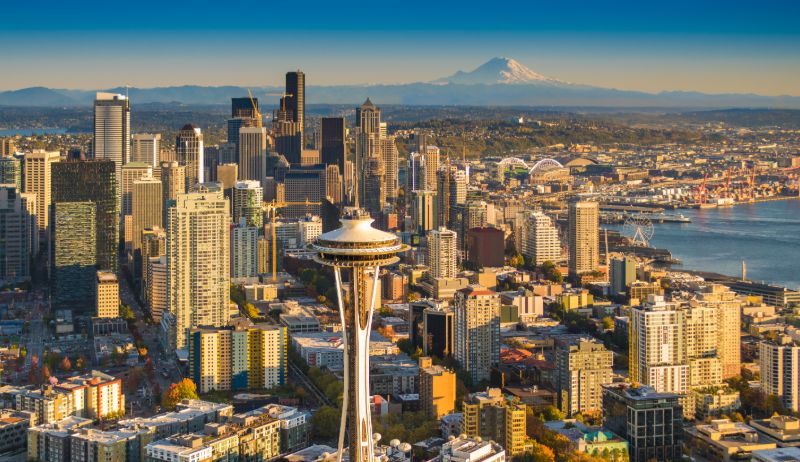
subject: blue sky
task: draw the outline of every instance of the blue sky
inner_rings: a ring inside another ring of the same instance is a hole
[[[36,2],[9,2],[3,7],[4,25],[0,33],[0,90],[39,85],[62,88],[101,88],[125,84],[142,87],[188,84],[266,85],[279,83],[285,70],[300,68],[307,72],[309,84],[390,83],[432,80],[460,69],[469,70],[494,56],[511,56],[539,73],[570,81],[617,88],[651,91],[680,90],[800,95],[800,1],[675,1],[669,2],[621,1],[423,2],[299,2],[270,0],[225,2],[145,1],[120,3],[85,1],[78,5],[48,0]]]

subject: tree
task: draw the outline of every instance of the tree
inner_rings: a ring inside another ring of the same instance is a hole
[[[135,316],[130,306],[124,304],[120,304],[119,311],[119,316],[127,321],[135,320]]]
[[[67,371],[71,370],[72,366],[72,364],[70,360],[67,356],[64,356],[59,366],[59,368],[63,371]]]
[[[602,318],[602,326],[604,330],[610,330],[614,329],[614,319],[609,316],[605,316],[607,317]]]
[[[197,399],[198,397],[196,385],[190,378],[183,378],[180,382],[171,384],[163,398],[162,404],[165,409],[173,410],[180,401],[184,399]]]
[[[513,462],[555,462],[555,454],[553,450],[545,445],[535,441],[529,441],[530,450],[513,458]]]
[[[86,359],[82,356],[80,356],[76,359],[75,363],[75,367],[80,370],[84,368],[86,364]]]
[[[544,421],[552,421],[563,420],[565,417],[564,413],[552,405],[547,405],[542,411],[541,415]]]
[[[52,376],[51,371],[48,365],[46,364],[44,364],[42,368],[42,376],[43,380],[47,380]]]
[[[336,437],[338,434],[341,414],[338,409],[328,406],[322,406],[314,413],[311,419],[314,435],[320,439],[330,439]]]

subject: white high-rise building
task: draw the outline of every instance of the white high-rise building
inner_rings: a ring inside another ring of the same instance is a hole
[[[521,252],[527,262],[536,265],[540,265],[547,261],[550,261],[555,263],[561,260],[561,245],[557,230],[551,218],[547,215],[539,211],[530,213],[526,213],[524,221],[519,228],[522,235],[520,240],[521,246]]]
[[[239,226],[233,228],[232,234],[231,257],[231,279],[235,281],[253,278],[257,278],[258,274],[258,228],[247,226],[243,218]]]
[[[429,268],[431,278],[455,278],[458,269],[457,262],[457,233],[444,227],[439,227],[438,229],[430,231],[427,238],[428,242],[427,263]]]
[[[52,164],[60,161],[60,154],[56,151],[33,150],[32,152],[25,154],[24,165],[24,189],[26,193],[35,194],[36,208],[36,223],[39,234],[39,240],[40,244],[47,243],[50,218],[50,212],[52,181]]]
[[[319,216],[312,215],[308,215],[298,220],[298,232],[300,244],[304,246],[311,244],[322,234],[322,222]]]
[[[776,342],[760,342],[759,347],[759,358],[762,388],[765,393],[779,397],[786,408],[796,412],[800,411],[800,344],[787,336],[779,336]]]
[[[197,192],[178,195],[175,206],[168,208],[168,218],[166,251],[168,267],[168,306],[175,319],[168,336],[168,346],[181,348],[185,346],[187,329],[199,326],[223,326],[228,324],[228,314],[230,271],[230,232],[229,203],[220,192]]]
[[[186,124],[179,132],[176,138],[176,145],[175,149],[176,159],[180,165],[185,167],[186,182],[186,186],[185,190],[190,190],[195,184],[204,182],[204,150],[203,137],[201,129],[191,124]]]
[[[134,134],[132,137],[132,142],[130,162],[139,162],[148,164],[153,169],[155,175],[160,174],[160,168],[158,168],[160,164],[161,134]]]
[[[470,286],[456,292],[454,298],[454,356],[462,368],[468,372],[475,383],[490,379],[491,369],[499,366],[500,340],[500,295],[491,290],[480,286]]]
[[[116,163],[116,178],[121,178],[121,171],[122,165],[130,161],[130,151],[131,147],[130,140],[130,108],[127,96],[119,94],[97,92],[94,104],[94,122],[93,157],[98,160],[110,160]]]
[[[571,277],[593,272],[597,270],[599,263],[599,207],[597,202],[574,202],[569,204],[568,213],[569,235],[569,271]]]
[[[130,162],[125,164],[121,170],[122,174],[120,178],[121,200],[121,216],[132,215],[132,201],[133,185],[135,181],[144,178],[148,178],[152,177],[152,168],[147,163],[137,162]]]

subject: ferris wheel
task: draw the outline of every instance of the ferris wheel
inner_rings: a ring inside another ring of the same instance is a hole
[[[635,245],[647,247],[654,234],[654,228],[651,220],[645,216],[640,214],[638,215],[630,215],[626,217],[623,227],[623,235],[631,239]]]

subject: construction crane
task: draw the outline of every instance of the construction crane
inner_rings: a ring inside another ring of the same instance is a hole
[[[294,205],[305,205],[307,211],[309,206],[322,204],[318,201],[311,201],[307,199],[304,201],[281,201],[273,200],[262,204],[263,209],[269,218],[270,212],[272,215],[270,220],[271,226],[271,245],[272,249],[271,256],[272,282],[277,283],[277,250],[276,227],[277,210],[283,208]]]
[[[250,89],[248,89],[248,94],[251,104],[253,108],[254,115],[256,119],[256,126],[261,128],[263,123],[261,114],[257,104]]]

